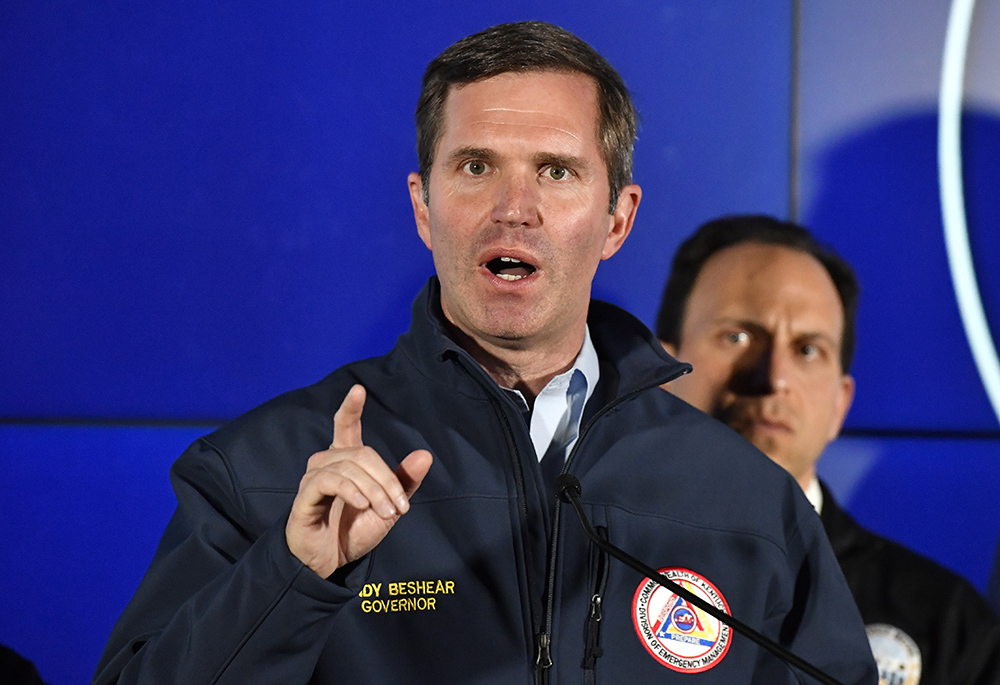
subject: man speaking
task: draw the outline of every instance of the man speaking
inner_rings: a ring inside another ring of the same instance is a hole
[[[700,683],[799,683],[798,673],[696,606],[612,561],[590,543],[552,494],[556,475],[570,472],[582,482],[584,507],[604,537],[648,561],[685,587],[847,683],[875,683],[863,628],[822,530],[792,479],[735,435],[658,388],[689,368],[669,357],[637,319],[589,297],[597,265],[617,252],[631,231],[642,191],[630,181],[636,114],[621,77],[582,40],[552,25],[528,22],[494,27],[455,43],[428,65],[417,109],[419,172],[409,175],[409,189],[419,236],[433,253],[436,273],[414,301],[411,326],[388,355],[347,365],[313,386],[278,397],[198,441],[174,465],[171,476],[179,504],[143,582],[114,629],[94,680],[99,683],[474,683],[687,682],[694,673]]]

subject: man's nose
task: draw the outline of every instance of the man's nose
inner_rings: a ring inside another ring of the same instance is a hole
[[[741,370],[734,375],[734,390],[740,394],[752,396],[765,396],[777,393],[787,388],[790,374],[792,361],[788,353],[776,345],[769,343],[760,345],[748,351],[741,366]]]
[[[496,195],[491,215],[493,221],[509,227],[531,227],[539,224],[538,205],[538,188],[533,178],[526,178],[519,175],[509,175],[501,179],[496,188]]]

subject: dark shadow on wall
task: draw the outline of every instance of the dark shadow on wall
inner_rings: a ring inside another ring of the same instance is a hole
[[[938,187],[936,111],[913,113],[879,123],[835,142],[817,156],[818,188],[813,202],[805,209],[803,221],[823,239],[833,244],[856,269],[862,290],[858,319],[858,350],[853,372],[858,380],[858,393],[846,425],[847,430],[890,432],[994,432],[998,428],[969,349],[954,296],[944,240]],[[970,242],[983,301],[995,341],[1000,332],[1000,190],[1000,116],[972,111],[963,118],[963,160]]]

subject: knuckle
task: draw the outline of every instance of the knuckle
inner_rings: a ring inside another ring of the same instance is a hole
[[[384,461],[378,452],[373,448],[367,445],[363,445],[357,449],[357,455],[359,463],[371,466],[379,466],[384,464]]]
[[[300,493],[307,488],[309,484],[313,478],[313,472],[308,471],[300,478],[298,490]]]
[[[324,453],[323,452],[319,452],[310,456],[307,461],[307,466],[306,470],[309,471],[315,470],[320,467],[320,463],[322,462]]]

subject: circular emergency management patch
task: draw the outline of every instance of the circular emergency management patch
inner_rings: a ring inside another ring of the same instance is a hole
[[[879,685],[915,685],[919,683],[922,671],[922,660],[920,651],[914,640],[905,632],[894,626],[886,624],[872,624],[866,626],[866,631],[879,673]]]
[[[730,627],[706,613],[684,598],[646,577],[638,586],[633,601],[633,621],[637,635],[649,653],[664,666],[682,673],[695,673],[705,671],[716,665],[727,654],[731,639]],[[664,568],[659,572],[715,607],[728,613],[728,604],[717,588],[703,576],[684,568]]]

